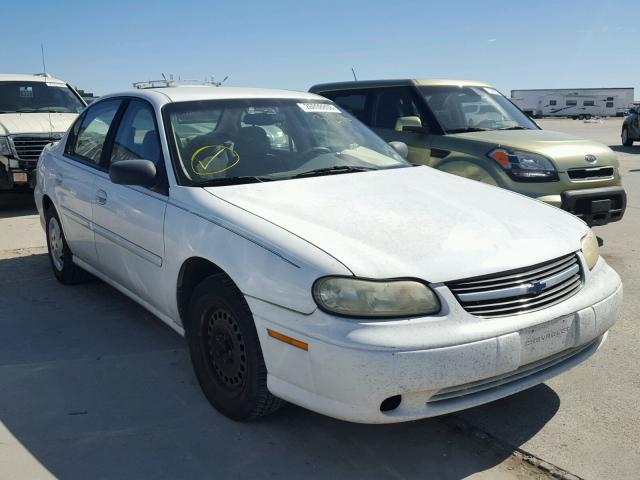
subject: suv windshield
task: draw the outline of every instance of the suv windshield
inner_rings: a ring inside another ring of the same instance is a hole
[[[285,179],[411,166],[386,143],[353,117],[332,103],[320,100],[252,99],[174,103],[165,107],[165,117],[168,123],[175,165],[181,184],[196,186],[216,185]]]
[[[494,88],[487,87],[455,86],[424,86],[418,88],[445,133],[456,133],[489,130],[504,130],[537,129],[539,128],[522,112]]]
[[[0,82],[0,113],[24,113],[43,112],[66,113],[79,113],[85,106],[82,102],[66,84],[60,83],[38,82]]]

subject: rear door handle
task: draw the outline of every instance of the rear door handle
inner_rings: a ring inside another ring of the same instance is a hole
[[[100,189],[96,191],[96,199],[97,203],[101,205],[105,205],[107,202],[107,194],[104,190]]]

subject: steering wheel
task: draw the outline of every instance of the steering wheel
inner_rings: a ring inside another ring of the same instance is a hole
[[[307,149],[300,153],[299,158],[302,163],[311,159],[319,155],[327,153],[332,153],[332,149],[325,147],[318,146]]]

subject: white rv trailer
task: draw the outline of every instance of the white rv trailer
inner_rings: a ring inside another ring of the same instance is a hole
[[[594,116],[623,116],[634,100],[634,88],[627,88],[549,89],[517,90],[511,90],[511,97],[518,100],[518,104],[523,111],[533,116],[561,116],[575,118],[590,118]]]

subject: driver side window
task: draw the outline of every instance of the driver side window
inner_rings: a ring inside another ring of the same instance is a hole
[[[131,100],[121,121],[115,137],[110,159],[110,165],[123,160],[142,159],[152,161],[160,171],[163,164],[163,158],[153,110],[147,103],[137,100]]]

